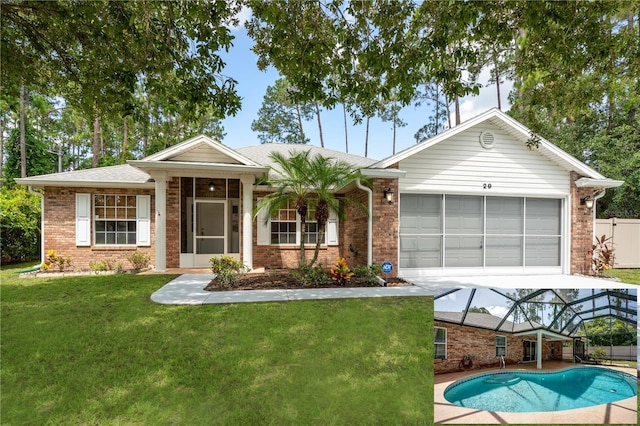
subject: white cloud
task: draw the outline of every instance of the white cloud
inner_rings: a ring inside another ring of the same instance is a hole
[[[246,22],[251,19],[252,14],[252,10],[248,7],[244,5],[243,5],[240,11],[236,14],[234,18],[236,18],[238,22],[238,25],[226,25],[233,31],[234,31],[240,28],[243,28]]]
[[[482,70],[478,80],[482,85],[478,96],[469,96],[462,99],[460,105],[461,122],[468,120],[490,109],[498,107],[496,85],[493,83],[489,84],[490,76],[490,69],[486,67]],[[501,84],[500,88],[501,96],[501,109],[506,112],[510,107],[508,96],[513,87],[513,81],[507,80]],[[455,122],[455,111],[452,109],[452,122]]]
[[[495,316],[502,317],[508,313],[509,309],[503,306],[488,306],[487,309],[491,314]]]

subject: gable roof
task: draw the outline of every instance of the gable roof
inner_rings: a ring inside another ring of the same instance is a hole
[[[273,152],[277,152],[287,157],[291,153],[295,154],[302,152],[310,151],[311,156],[321,155],[329,158],[333,158],[339,161],[343,161],[351,165],[356,168],[365,168],[377,162],[377,160],[361,156],[305,144],[287,144],[278,143],[274,144],[265,144],[238,148],[236,151],[257,163],[266,166],[275,166],[275,163],[271,160],[270,156]]]
[[[471,128],[484,122],[488,122],[503,130],[516,139],[524,143],[531,138],[531,130],[497,108],[493,108],[433,137],[406,149],[371,166],[373,168],[386,168],[427,149]],[[620,186],[623,182],[609,179],[545,139],[541,137],[539,147],[533,149],[567,171],[574,171],[585,177],[581,182],[581,186],[603,187],[603,188]]]
[[[255,162],[236,151],[209,137],[202,134],[182,142],[144,158],[139,161],[148,162],[164,161],[205,162],[209,162],[231,164],[239,164],[251,166],[260,166],[260,164]],[[193,161],[194,156],[190,156],[187,154],[195,154],[200,161]],[[207,159],[207,154],[215,161],[202,161]]]

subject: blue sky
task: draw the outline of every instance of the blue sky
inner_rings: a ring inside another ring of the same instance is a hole
[[[226,118],[223,122],[226,133],[223,143],[232,148],[260,144],[257,134],[251,130],[251,123],[256,117],[268,86],[273,84],[280,74],[273,67],[264,72],[257,69],[257,56],[250,50],[253,42],[242,25],[233,29],[234,45],[227,54],[222,55],[227,65],[222,73],[238,81],[237,90],[242,99],[242,108],[235,117]],[[419,108],[409,105],[400,111],[400,116],[408,125],[397,129],[396,144],[396,153],[416,143],[414,133],[426,123],[429,111],[423,107]],[[373,118],[370,123],[368,157],[380,160],[392,155],[393,132],[392,123],[386,123],[377,118]],[[345,152],[344,121],[342,107],[338,106],[334,111],[322,110],[321,117],[325,148],[341,151]],[[479,96],[465,98],[461,100],[461,119],[464,121],[489,109],[497,106],[497,102],[495,84],[481,89]],[[348,116],[348,131],[349,153],[360,155],[364,155],[365,145],[365,125],[354,125]],[[304,123],[304,130],[313,145],[320,146],[319,132],[316,119]],[[512,85],[509,81],[501,87],[503,111],[508,109],[507,97]],[[481,77],[481,81],[486,81],[487,77]]]

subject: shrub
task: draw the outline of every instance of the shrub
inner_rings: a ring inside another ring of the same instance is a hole
[[[52,269],[56,269],[60,272],[64,272],[66,268],[71,268],[71,257],[66,257],[56,254],[55,250],[48,250],[47,255],[44,261],[41,266],[41,270],[48,271]]]
[[[223,256],[219,257],[210,258],[211,268],[213,273],[216,274],[216,278],[221,286],[226,287],[232,287],[237,283],[239,275],[244,272],[246,272],[246,268],[244,264],[235,258],[228,256]]]
[[[604,234],[600,238],[596,237],[596,243],[592,245],[592,251],[593,253],[592,262],[594,273],[599,276],[603,275],[604,271],[613,268],[614,260],[614,249],[608,244],[611,240],[611,237],[607,238]]]
[[[89,266],[92,271],[115,271],[120,272],[124,269],[121,263],[108,260],[103,260],[105,261],[100,261],[96,262],[90,261]]]
[[[331,268],[330,272],[332,279],[338,283],[338,285],[344,286],[350,279],[354,274],[348,266],[345,258],[338,257],[336,264]]]
[[[591,357],[596,360],[596,361],[601,362],[607,358],[607,351],[603,348],[598,346],[594,348],[591,354]]]
[[[150,258],[149,256],[143,253],[136,250],[128,255],[127,259],[131,264],[134,270],[141,270],[147,268],[149,264]]]
[[[40,223],[41,207],[39,198],[29,193],[23,188],[10,189],[2,188],[0,192],[0,263],[5,264],[23,262],[40,258]]]
[[[101,261],[96,262],[90,261],[89,264],[89,268],[93,271],[108,271],[107,266],[105,262]]]
[[[305,286],[317,286],[328,283],[330,279],[329,276],[322,267],[319,263],[316,267],[306,265],[301,267],[297,270],[292,270],[291,274],[295,277]]]
[[[353,272],[354,272],[354,276],[363,279],[363,281],[371,285],[378,285],[378,275],[382,272],[380,265],[374,264],[370,266],[366,266],[366,265],[354,267]]]

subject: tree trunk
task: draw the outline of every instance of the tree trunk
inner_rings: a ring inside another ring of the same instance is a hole
[[[435,104],[436,108],[435,113],[435,125],[434,134],[437,135],[439,130],[440,112],[439,108],[440,106],[440,95],[439,86],[437,83],[435,86]]]
[[[368,143],[369,129],[369,125],[370,117],[367,117],[366,123],[365,142],[365,157],[369,156],[368,155]]]
[[[394,109],[393,116],[393,142],[392,155],[395,155],[396,151],[396,140],[397,120],[397,114]]]
[[[321,123],[320,111],[319,107],[318,102],[314,101],[315,106],[316,110],[318,124],[319,130],[319,135],[320,139],[321,147],[324,148],[323,133]]]
[[[3,165],[4,149],[4,141],[5,121],[4,116],[0,116],[0,189],[3,185],[3,171],[4,163]]]
[[[147,156],[148,140],[148,135],[150,124],[149,100],[149,96],[145,96],[146,115],[144,124],[143,128],[142,141],[143,145],[142,150],[142,155],[143,157]]]
[[[347,123],[346,108],[344,104],[343,105],[343,115],[344,121],[345,139],[345,143],[346,153],[348,153],[349,152],[348,147],[348,132]]]
[[[123,117],[123,135],[122,156],[122,161],[123,165],[126,161],[126,159],[128,140],[128,115]]]
[[[300,107],[297,103],[296,106],[296,111],[298,120],[298,124],[300,133],[300,143],[305,143],[305,138],[304,134],[302,121],[301,116]]]
[[[92,151],[93,158],[92,159],[92,167],[94,168],[98,167],[99,163],[100,151],[100,121],[98,113],[96,112],[94,117],[93,126]]]
[[[448,123],[448,128],[450,129],[452,126],[451,119],[450,102],[449,98],[445,96],[446,104],[446,108]]]
[[[496,81],[497,99],[497,105],[499,110],[501,110],[501,102],[500,81],[500,72],[499,72],[497,60],[494,60],[495,74]]]
[[[460,107],[459,98],[456,94],[455,99],[455,122],[456,126],[460,124]]]
[[[26,140],[25,109],[25,92],[24,83],[22,82],[20,86],[19,113],[20,126],[19,130],[20,134],[19,136],[20,146],[20,155],[21,177],[24,178],[27,176],[26,163]]]

